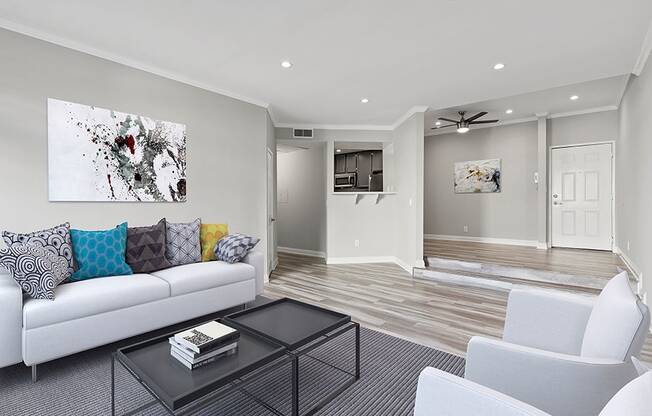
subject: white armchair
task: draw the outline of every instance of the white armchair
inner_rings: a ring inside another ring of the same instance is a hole
[[[596,301],[576,295],[539,291],[514,290],[510,293],[503,340],[473,337],[468,345],[465,378],[556,416],[571,415],[597,415],[605,405],[622,387],[638,376],[629,358],[640,353],[650,322],[649,309],[631,293],[626,274],[621,274],[611,280]]]
[[[551,415],[530,405],[476,383],[433,368],[425,368],[419,378],[414,412],[414,416],[549,416]],[[622,388],[607,404],[598,415],[601,416],[644,416],[652,414],[652,402],[649,398],[652,393],[652,371],[639,377]],[[593,416],[598,416],[596,412]]]

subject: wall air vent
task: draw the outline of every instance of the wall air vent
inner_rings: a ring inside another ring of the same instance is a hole
[[[313,139],[313,129],[300,129],[294,128],[293,131],[293,138]]]

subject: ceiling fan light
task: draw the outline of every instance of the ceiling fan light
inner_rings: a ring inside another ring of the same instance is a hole
[[[461,134],[467,133],[470,130],[469,127],[459,127],[458,129],[457,127],[457,132]]]

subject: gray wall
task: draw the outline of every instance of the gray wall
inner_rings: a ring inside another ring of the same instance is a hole
[[[511,125],[473,130],[463,135],[455,133],[425,137],[425,234],[451,235],[526,240],[537,240],[536,219],[537,190],[533,182],[533,175],[537,168],[537,122],[529,122]],[[453,188],[453,166],[455,162],[485,159],[498,158],[502,159],[502,191],[498,193],[472,194],[455,194]],[[464,224],[469,226],[468,234],[463,232]]]
[[[96,229],[111,227],[126,219],[132,225],[152,224],[163,216],[172,221],[188,221],[200,216],[204,222],[227,222],[231,230],[251,234],[261,238],[259,250],[266,253],[266,110],[262,108],[105,60],[4,30],[0,30],[0,142],[0,170],[2,197],[0,208],[0,229],[28,231],[70,221],[74,227]],[[188,203],[48,203],[46,101],[48,97],[92,105],[186,124],[188,140],[187,155]]]
[[[321,143],[313,148],[286,153],[277,153],[277,163],[278,193],[287,193],[287,203],[278,199],[277,216],[278,246],[283,247],[314,251],[325,253],[326,249],[326,210],[325,143]]]
[[[648,59],[647,64],[639,78],[633,75],[620,107],[620,127],[619,142],[616,147],[616,239],[618,248],[628,257],[643,276],[643,293],[647,293],[647,304],[651,306],[652,286],[652,239],[652,218],[649,213],[652,206],[652,194],[649,187],[652,182],[652,170],[650,159],[652,152],[652,124],[649,119],[652,112],[652,59]]]
[[[554,146],[615,140],[619,137],[619,118],[618,111],[614,110],[567,117],[561,117],[548,120],[548,129],[549,145]]]

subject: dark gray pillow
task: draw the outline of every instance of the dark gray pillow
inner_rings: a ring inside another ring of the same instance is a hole
[[[18,245],[0,250],[0,265],[9,271],[14,279],[24,292],[34,299],[43,299],[54,300],[54,288],[67,278],[68,270],[68,262],[62,257],[54,254],[47,249],[37,245],[27,244],[29,245]]]
[[[156,225],[139,227],[128,227],[127,234],[126,263],[130,266],[134,273],[146,273],[171,267],[170,263],[166,257],[166,219],[161,219]]]
[[[219,240],[215,248],[215,253],[217,260],[226,261],[224,262],[233,263],[240,262],[259,241],[259,238],[251,237],[241,234],[230,234]]]
[[[190,223],[172,223],[166,222],[166,258],[173,266],[199,262],[201,262],[201,253],[200,236],[201,220],[198,219]]]
[[[6,231],[1,234],[7,247],[14,247],[28,244],[40,246],[54,254],[64,258],[68,264],[67,278],[71,276],[75,270],[75,266],[70,233],[70,223],[65,223],[49,229],[34,232],[26,234],[22,234]]]

